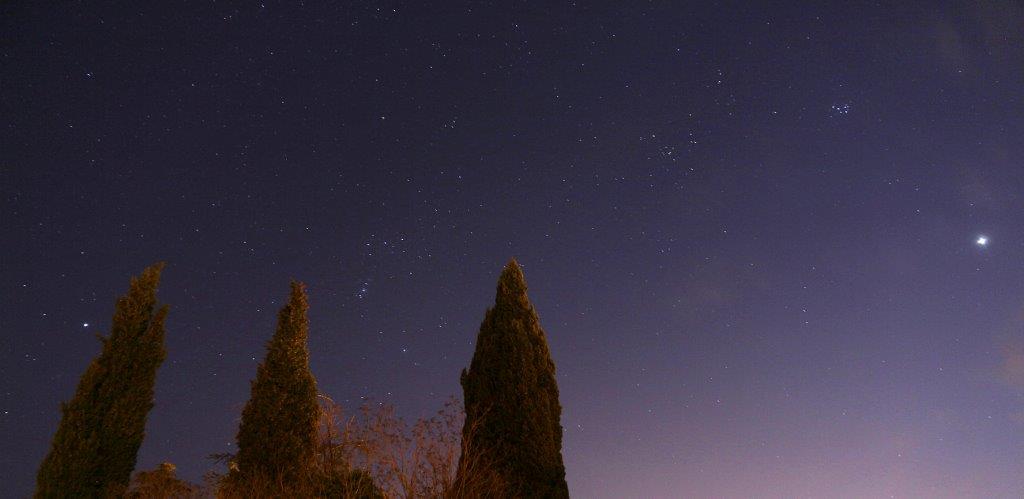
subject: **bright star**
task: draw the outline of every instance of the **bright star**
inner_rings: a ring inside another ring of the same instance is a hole
[[[979,236],[975,243],[979,246],[986,246],[988,242],[988,238],[984,236]]]
[[[89,327],[89,322],[88,324],[87,322],[82,324],[82,327],[86,328]]]

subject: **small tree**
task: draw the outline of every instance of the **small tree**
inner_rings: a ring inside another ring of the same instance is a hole
[[[62,418],[49,451],[39,468],[35,496],[40,498],[63,497],[99,497],[124,493],[135,465],[138,450],[143,440],[147,416],[153,405],[154,387],[157,369],[165,358],[164,323],[168,309],[166,305],[156,309],[156,292],[164,263],[158,263],[144,270],[140,276],[132,278],[128,292],[116,302],[109,338],[99,337],[102,343],[101,353],[90,364],[80,379],[74,398],[62,405]]]
[[[561,451],[562,435],[559,398],[554,366],[545,336],[534,308],[528,299],[525,278],[514,258],[505,267],[499,279],[494,307],[487,310],[478,334],[475,352],[468,371],[464,370],[461,377],[466,413],[460,461],[488,463],[486,468],[495,471],[508,488],[504,495],[516,497],[567,498],[568,493]],[[458,482],[469,482],[474,478],[468,468],[460,466]]]
[[[238,452],[235,461],[236,469],[229,474],[226,483],[229,489],[250,482],[256,481],[279,485],[285,488],[304,486],[303,482],[309,480],[313,469],[317,439],[318,408],[316,381],[309,368],[307,303],[304,285],[292,281],[289,301],[279,312],[277,330],[267,345],[266,357],[258,367],[256,377],[252,383],[251,396],[243,411],[237,437]]]
[[[197,486],[180,479],[176,476],[176,467],[173,463],[164,462],[151,471],[144,471],[136,473],[127,496],[128,499],[172,499],[201,497],[201,489]]]

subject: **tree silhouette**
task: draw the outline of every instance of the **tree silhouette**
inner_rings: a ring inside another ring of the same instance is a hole
[[[562,429],[560,423],[561,410],[554,366],[544,333],[540,326],[538,317],[528,298],[525,277],[514,258],[505,267],[499,279],[494,307],[487,310],[478,334],[475,352],[469,370],[464,370],[461,376],[466,412],[461,460],[490,463],[487,468],[499,474],[501,479],[508,487],[507,495],[520,497],[557,498],[569,497],[561,453]],[[465,481],[472,478],[462,473],[458,480]]]
[[[69,402],[62,404],[62,418],[49,451],[39,468],[35,496],[41,498],[72,497],[97,497],[121,494],[126,490],[144,434],[147,416],[153,405],[154,387],[157,369],[165,358],[164,335],[164,322],[168,309],[165,305],[156,310],[156,292],[164,263],[158,263],[145,269],[140,276],[132,278],[128,293],[117,300],[109,337],[100,337],[102,345],[101,353],[90,364],[80,379],[75,395]]]
[[[307,303],[304,285],[292,281],[289,301],[279,312],[277,330],[267,345],[266,357],[258,367],[256,377],[251,386],[251,396],[243,411],[237,437],[238,450],[235,461],[237,468],[228,478],[228,483],[239,483],[255,479],[288,485],[308,480],[313,469],[317,438],[319,411],[316,382],[309,368]]]

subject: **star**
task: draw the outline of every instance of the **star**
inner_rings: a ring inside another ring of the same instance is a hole
[[[976,242],[977,245],[982,247],[987,246],[988,242],[988,238],[985,236],[979,236]]]
[[[91,325],[87,322],[83,322],[85,323],[82,323],[82,327],[85,328],[87,328]]]

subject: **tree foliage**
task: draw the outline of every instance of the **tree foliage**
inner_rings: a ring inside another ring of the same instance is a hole
[[[62,418],[52,443],[51,449],[41,464],[37,477],[36,497],[103,497],[124,493],[135,465],[138,450],[143,440],[147,415],[153,406],[154,388],[157,370],[165,357],[164,336],[164,322],[168,309],[166,305],[156,309],[156,292],[164,263],[157,263],[144,270],[140,276],[132,278],[128,293],[117,300],[109,337],[100,337],[102,345],[101,353],[90,364],[80,379],[74,398],[62,405]]]
[[[238,451],[235,462],[237,468],[228,478],[229,484],[259,479],[287,485],[298,484],[309,477],[314,464],[319,413],[316,382],[309,368],[307,303],[304,285],[292,281],[289,300],[279,313],[276,332],[268,343],[266,357],[258,367],[256,377],[251,386],[251,396],[243,411],[237,437]]]
[[[461,460],[490,463],[486,468],[497,472],[508,488],[506,495],[518,497],[559,498],[569,497],[561,453],[562,431],[560,420],[561,409],[555,375],[555,368],[538,316],[528,298],[525,278],[517,262],[513,259],[505,267],[499,279],[494,307],[487,310],[478,334],[475,352],[468,371],[464,370],[461,377],[466,411]],[[470,480],[469,473],[460,472],[459,481]]]
[[[177,499],[202,497],[201,488],[178,478],[176,474],[176,465],[164,461],[153,470],[138,472],[133,478],[130,489],[126,495],[127,499]]]

